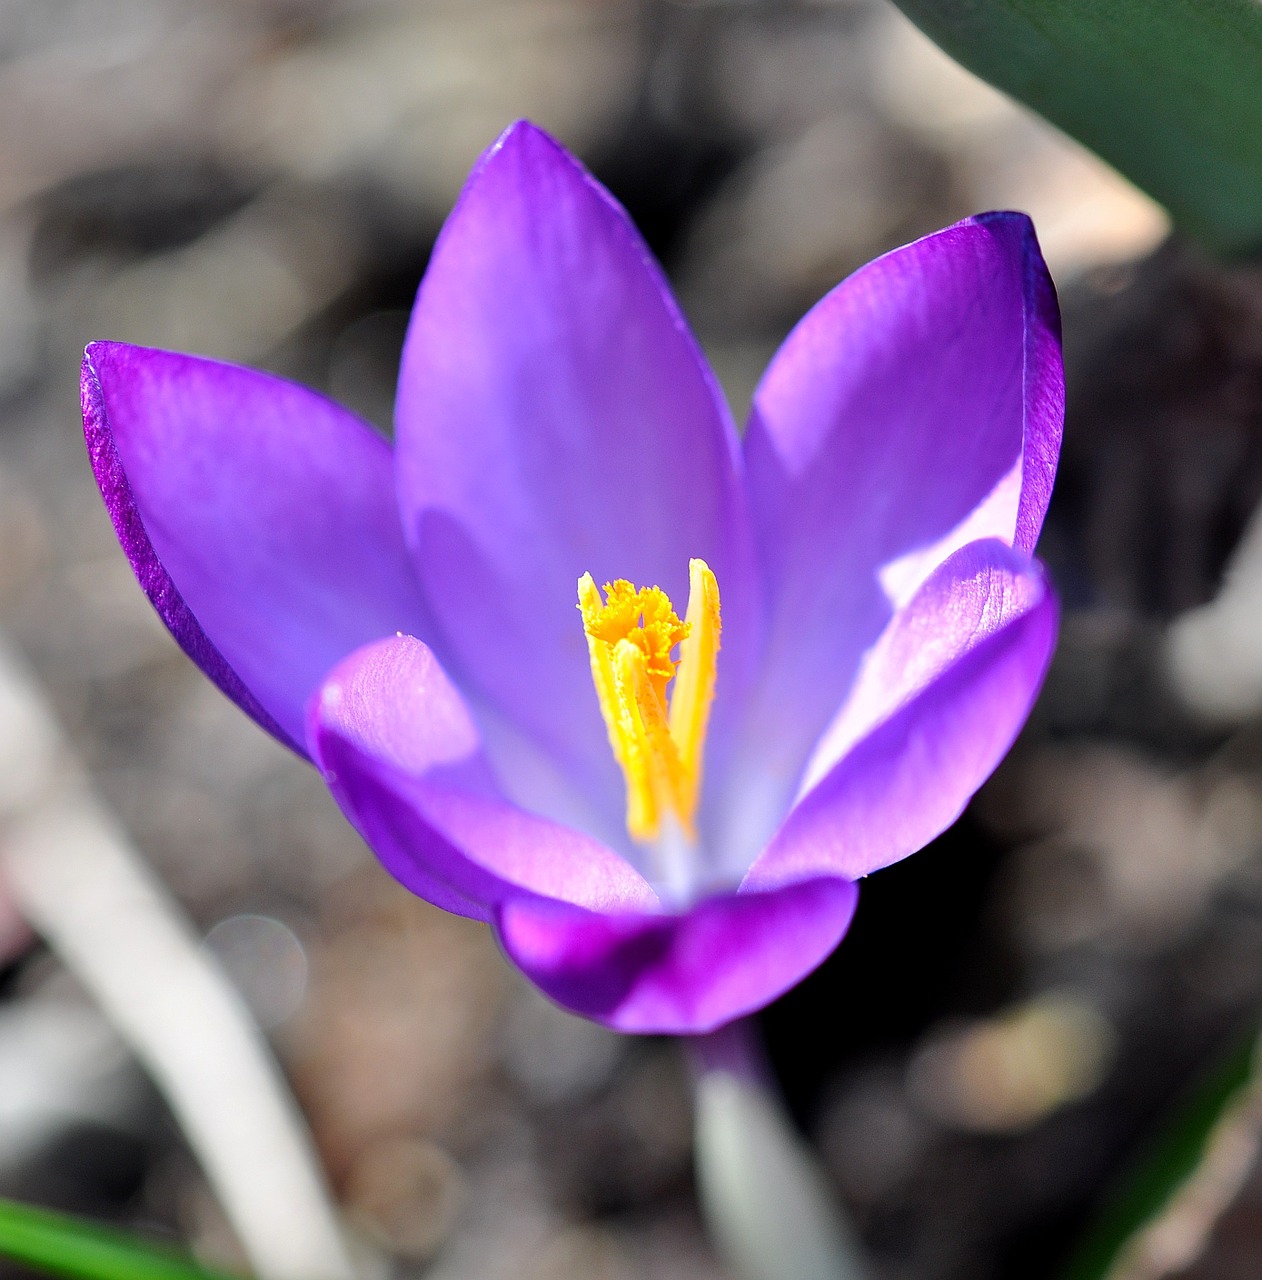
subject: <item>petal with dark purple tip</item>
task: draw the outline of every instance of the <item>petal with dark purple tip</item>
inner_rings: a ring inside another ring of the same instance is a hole
[[[580,575],[662,586],[683,609],[691,556],[707,559],[722,585],[725,620],[748,613],[748,531],[739,479],[739,446],[721,397],[656,264],[620,206],[570,155],[537,128],[523,122],[510,129],[481,161],[444,228],[421,286],[404,350],[396,415],[400,502],[423,587],[442,634],[437,649],[455,677],[553,753],[613,813],[620,807],[622,786],[601,721],[575,601]],[[734,638],[728,664],[733,684],[741,645]],[[731,636],[751,634],[743,620]]]
[[[935,573],[892,623],[866,660],[853,693],[816,748],[808,773],[808,788],[745,879],[745,887],[764,888],[827,873],[857,878],[917,851],[951,824],[1009,749],[1029,713],[1048,666],[1056,638],[1057,604],[1036,562],[992,539],[963,548]]]
[[[959,224],[880,258],[854,274],[813,309],[783,344],[757,391],[745,447],[753,518],[767,573],[771,618],[762,682],[747,734],[750,744],[771,739],[780,745],[788,778],[847,690],[862,655],[923,580],[957,548],[979,538],[997,538],[1028,553],[1033,549],[1050,493],[1061,435],[1063,397],[1057,302],[1028,219],[1017,214],[988,214]]]
[[[412,637],[395,637],[366,646],[341,663],[329,676],[311,706],[308,735],[311,752],[340,806],[388,870],[413,892],[447,909],[486,920],[494,905],[521,895],[545,895],[599,910],[645,910],[657,907],[658,899],[641,875],[613,851],[585,834],[521,810],[503,797],[486,762],[478,730],[462,698],[430,650]]]
[[[730,894],[701,901],[684,914],[600,914],[553,902],[523,898],[506,903],[497,914],[497,929],[506,953],[542,991],[564,1007],[625,1033],[701,1034],[763,1007],[810,973],[832,952],[848,929],[857,901],[857,886],[846,880],[824,877],[762,893]]]
[[[331,665],[372,637],[424,628],[421,601],[399,527],[389,446],[370,427],[321,396],[279,378],[200,358],[112,343],[90,345],[83,367],[83,413],[90,460],[118,535],[143,588],[181,646],[220,688],[278,737],[301,752],[305,703]]]

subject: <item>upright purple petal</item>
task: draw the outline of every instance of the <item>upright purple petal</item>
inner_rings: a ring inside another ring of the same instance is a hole
[[[936,571],[894,620],[865,660],[853,692],[817,746],[808,768],[805,794],[746,877],[745,887],[761,889],[827,873],[857,878],[917,851],[952,823],[1004,755],[1026,719],[1049,663],[1056,636],[1056,602],[1036,563],[994,539],[963,547]]]
[[[522,899],[507,902],[498,913],[497,928],[506,953],[540,989],[566,1008],[626,1033],[701,1034],[761,1008],[802,979],[830,954],[847,931],[857,902],[857,886],[843,879],[825,877],[763,893],[730,894],[701,901],[684,915],[638,914],[604,915],[549,901]]]
[[[661,585],[683,609],[690,556],[704,557],[718,575],[732,642],[727,689],[734,689],[741,635],[748,635],[748,538],[735,433],[713,381],[655,263],[619,205],[554,140],[522,122],[507,131],[477,167],[439,240],[418,296],[403,356],[396,416],[400,504],[423,588],[439,629],[438,649],[454,676],[560,759],[611,811],[620,805],[621,783],[608,748],[589,674],[585,643],[575,606],[579,575]]]
[[[309,712],[310,750],[340,806],[390,872],[412,891],[446,909],[487,920],[494,905],[524,895],[544,895],[600,910],[649,910],[659,903],[647,882],[618,855],[589,836],[526,812],[505,800],[484,757],[480,735],[468,707],[429,649],[413,637],[395,637],[366,646],[342,662],[327,678]]]
[[[370,638],[424,627],[421,601],[399,527],[389,447],[370,427],[322,397],[279,378],[195,357],[113,343],[93,343],[86,352],[82,382],[85,431],[91,462],[121,542],[147,595],[182,647],[229,696],[284,742],[302,751],[304,705],[329,667]]]
[[[771,764],[783,786],[793,786],[805,753],[848,688],[861,656],[918,585],[957,548],[979,538],[994,538],[1031,552],[1047,505],[1060,441],[1063,402],[1058,313],[1053,290],[1028,219],[1019,214],[989,214],[959,224],[877,260],[846,280],[807,315],[776,355],[757,392],[745,448],[753,516],[770,595],[770,630],[762,682],[746,736],[751,750],[770,739],[780,748]]]

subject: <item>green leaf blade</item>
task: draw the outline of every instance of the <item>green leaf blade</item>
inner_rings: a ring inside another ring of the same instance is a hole
[[[1131,1247],[1172,1209],[1179,1196],[1213,1157],[1214,1142],[1235,1119],[1254,1127],[1259,1121],[1257,1095],[1262,1085],[1257,1074],[1256,1043],[1252,1037],[1223,1060],[1178,1109],[1134,1167],[1130,1175],[1084,1239],[1063,1275],[1063,1280],[1104,1280],[1115,1272]]]
[[[1262,4],[1257,0],[971,0],[895,0],[908,16],[945,50],[970,70],[1028,105],[1092,149],[1168,208],[1177,224],[1218,252],[1234,256],[1262,252]]]
[[[58,1213],[6,1200],[0,1200],[0,1256],[53,1276],[76,1280],[231,1280],[226,1275],[201,1269],[173,1250],[138,1241],[125,1234]]]

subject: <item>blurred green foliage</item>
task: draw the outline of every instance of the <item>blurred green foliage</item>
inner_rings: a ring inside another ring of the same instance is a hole
[[[199,1268],[174,1251],[140,1242],[129,1236],[69,1216],[6,1200],[0,1200],[0,1256],[48,1274],[78,1280],[230,1280],[221,1273],[212,1273]]]
[[[1234,257],[1262,253],[1262,2],[1255,0],[895,0],[908,16],[945,50],[973,72],[1022,101],[1093,150],[1167,207],[1179,226],[1217,252]]]
[[[1160,1223],[1179,1203],[1180,1194],[1203,1168],[1226,1127],[1234,1123],[1255,1126],[1258,1120],[1257,1094],[1259,1089],[1257,1040],[1251,1035],[1210,1072],[1172,1115],[1107,1206],[1066,1269],[1062,1280],[1108,1280],[1141,1235]]]

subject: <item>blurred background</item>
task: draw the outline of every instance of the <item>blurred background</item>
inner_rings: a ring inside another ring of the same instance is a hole
[[[1262,493],[1262,271],[1214,266],[1168,236],[1164,213],[1098,161],[951,63],[881,0],[6,0],[0,3],[0,625],[29,662],[96,790],[184,908],[269,1035],[310,1123],[342,1210],[403,1275],[446,1280],[722,1280],[693,1205],[689,1085],[676,1045],[620,1038],[556,1011],[511,973],[485,930],[415,901],[376,867],[308,769],[246,721],[180,654],[137,589],[97,495],[81,445],[76,382],[84,342],[102,337],[181,349],[272,369],[325,391],[388,431],[405,318],[434,238],[472,161],[509,121],[525,114],[562,138],[622,200],[662,260],[740,418],[763,366],[794,320],[840,278],[875,254],[983,208],[1032,212],[1064,303],[1070,402],[1064,468],[1042,548],[1067,603],[1062,645],[1037,716],[1010,759],[957,826],[927,851],[865,883],[856,926],[833,960],[761,1020],[795,1119],[818,1148],[872,1258],[874,1280],[1050,1278],[1147,1126],[1254,1023],[1262,989],[1262,538],[1249,521]],[[241,1266],[240,1248],[159,1095],[80,983],[25,925],[0,877],[0,1193],[71,1209],[187,1243],[207,1262]],[[1247,1181],[1202,1259],[1178,1274],[1224,1280],[1258,1275],[1262,1188]]]

